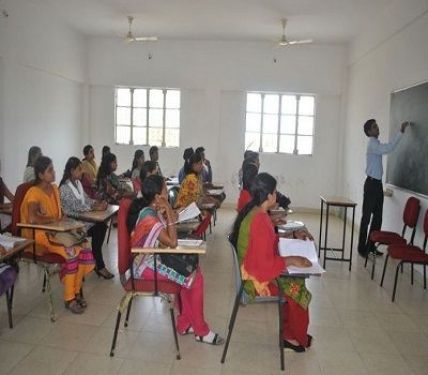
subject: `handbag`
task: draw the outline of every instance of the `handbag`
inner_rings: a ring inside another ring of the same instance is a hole
[[[179,254],[167,253],[165,254],[160,254],[161,262],[166,266],[173,269],[180,274],[186,277],[193,273],[197,268],[199,264],[199,254]]]

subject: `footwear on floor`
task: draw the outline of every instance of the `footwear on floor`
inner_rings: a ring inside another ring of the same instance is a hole
[[[209,344],[212,345],[220,345],[224,344],[225,340],[220,336],[218,334],[211,331],[206,335],[204,336],[195,336],[196,341]]]
[[[77,299],[74,299],[70,301],[65,301],[65,308],[69,310],[74,314],[83,314],[84,310],[84,308],[75,300]]]
[[[293,344],[290,342],[286,340],[283,340],[284,348],[285,349],[289,349],[293,350],[293,351],[298,353],[305,352],[305,348],[301,345],[297,345]]]
[[[104,267],[105,268],[99,269],[95,269],[95,273],[99,276],[97,277],[101,277],[105,279],[110,279],[114,277],[114,273],[113,275],[108,269]]]

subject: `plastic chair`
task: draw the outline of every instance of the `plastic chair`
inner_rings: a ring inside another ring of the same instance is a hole
[[[9,328],[12,329],[13,327],[12,308],[13,304],[14,286],[17,276],[17,274],[14,268],[8,265],[4,264],[0,264],[0,297],[4,293],[6,298],[7,310],[8,314]]]
[[[401,234],[395,232],[387,231],[373,231],[370,235],[370,239],[375,245],[376,251],[380,245],[387,245],[398,244],[405,245],[407,241],[406,242],[405,236],[407,227],[413,229],[412,232],[409,244],[413,245],[420,208],[420,200],[414,197],[410,197],[407,201],[403,213],[403,228]],[[376,262],[376,256],[374,256],[372,266],[371,279],[374,279],[374,274]],[[365,261],[365,268],[367,265],[369,254],[367,253]]]
[[[34,242],[32,253],[24,251],[22,259],[29,262],[33,262],[42,268],[44,276],[42,289],[42,293],[46,292],[50,313],[50,319],[52,322],[56,321],[56,315],[53,301],[53,297],[51,287],[51,276],[59,272],[60,265],[64,263],[65,259],[59,255],[47,252],[40,255],[36,254],[36,245]],[[20,229],[17,225],[20,221],[20,211],[21,205],[26,193],[33,185],[30,183],[25,183],[18,186],[16,191],[12,209],[12,220],[11,229],[14,236],[20,236]]]
[[[239,285],[236,296],[228,327],[228,333],[221,359],[222,365],[225,361],[233,329],[237,315],[240,303],[243,297],[246,280],[243,280],[240,269],[235,248],[228,237],[228,239],[232,249],[232,253],[234,253],[234,268],[238,270],[235,274],[235,280]],[[282,292],[277,279],[278,287],[278,291],[279,295],[275,298],[278,303],[279,319],[279,337],[280,359],[280,363],[281,369],[283,372],[285,368],[284,349],[284,343],[282,335],[283,329],[283,304],[287,302],[282,294]],[[236,268],[236,263],[238,265]],[[239,278],[238,280],[237,275]]]
[[[207,214],[202,220],[198,227],[191,233],[191,237],[202,238],[200,239],[206,240],[206,232],[211,222],[211,214]]]
[[[176,200],[179,192],[179,186],[172,186],[168,191],[168,199],[171,206],[171,207],[175,207]]]
[[[140,178],[137,177],[132,180],[133,190],[136,195],[141,192],[141,183]]]
[[[178,284],[170,281],[158,280],[156,270],[154,280],[134,279],[133,274],[133,263],[134,257],[131,250],[130,238],[126,224],[129,211],[132,202],[131,199],[124,198],[120,202],[118,217],[118,226],[117,230],[118,236],[118,264],[120,280],[125,293],[119,305],[114,333],[110,353],[113,358],[117,340],[117,336],[122,314],[126,311],[126,316],[124,326],[127,328],[133,299],[138,296],[147,296],[147,293],[151,293],[150,296],[157,296],[161,293],[161,297],[166,299],[169,305],[172,327],[176,349],[176,358],[181,359],[177,333],[175,327],[174,304],[174,295],[178,301],[181,288]]]
[[[396,290],[398,278],[398,271],[404,263],[411,263],[411,285],[413,285],[414,279],[413,275],[414,271],[414,264],[423,265],[424,279],[424,289],[426,289],[426,267],[428,264],[428,254],[425,253],[428,239],[428,208],[424,218],[424,225],[423,225],[425,237],[423,243],[423,248],[409,244],[408,245],[396,244],[390,245],[387,250],[387,255],[385,259],[380,287],[383,283],[389,257],[399,260],[396,270],[392,299],[393,303],[395,300]]]

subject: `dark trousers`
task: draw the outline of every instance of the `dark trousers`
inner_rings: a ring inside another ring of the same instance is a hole
[[[108,226],[104,223],[97,223],[91,227],[88,231],[88,235],[92,237],[92,251],[96,264],[96,269],[103,269],[105,266],[102,253],[102,248]]]
[[[374,251],[374,243],[369,238],[371,232],[377,230],[381,230],[382,220],[382,215],[384,198],[382,181],[367,177],[364,186],[364,193],[362,211],[362,216],[360,226],[358,250],[361,254],[365,254],[370,251]],[[369,234],[366,233],[371,219],[371,222]]]

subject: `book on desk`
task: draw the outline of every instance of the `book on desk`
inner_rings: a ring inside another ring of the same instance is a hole
[[[15,245],[16,245],[27,240],[26,238],[21,237],[7,236],[9,235],[0,234],[0,245],[7,251],[9,251],[13,249]]]
[[[299,267],[291,266],[287,267],[287,273],[290,275],[320,275],[326,271],[319,265],[317,253],[314,242],[309,240],[290,239],[284,238],[280,238],[278,247],[279,253],[282,257],[291,256],[301,256],[306,258],[312,263],[312,267]]]

